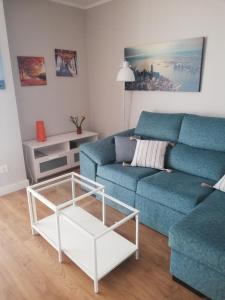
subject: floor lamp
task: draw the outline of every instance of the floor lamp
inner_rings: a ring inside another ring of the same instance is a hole
[[[119,71],[117,75],[117,79],[115,80],[122,82],[130,82],[135,81],[135,78],[133,70],[130,67],[127,61],[124,61],[122,67]],[[126,124],[125,103],[125,86],[124,84],[123,95],[123,126],[125,130],[126,128],[127,130],[125,122]]]

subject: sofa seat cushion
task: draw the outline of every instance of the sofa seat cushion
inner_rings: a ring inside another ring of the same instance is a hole
[[[133,191],[136,191],[137,183],[140,179],[146,176],[148,176],[157,172],[157,170],[151,168],[135,167],[128,167],[118,163],[113,163],[115,164],[109,164],[102,166],[98,166],[97,171],[97,176],[106,179],[110,181]]]
[[[213,189],[206,188],[201,187],[201,183],[205,182],[212,185],[213,182],[204,178],[199,177],[176,171],[171,172],[173,173],[160,172],[151,176],[143,178],[138,183],[137,190],[137,194],[171,208],[183,213],[187,214],[191,210],[207,196]]]
[[[225,193],[219,191],[215,191],[207,197],[205,201],[201,204],[187,216],[186,216],[179,222],[173,226],[171,228],[169,232],[169,243],[170,247],[189,257],[190,257],[199,262],[205,264],[221,273],[225,274]]]

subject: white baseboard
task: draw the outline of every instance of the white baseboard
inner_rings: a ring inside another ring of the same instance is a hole
[[[13,184],[1,187],[0,188],[0,196],[2,196],[9,193],[14,192],[27,187],[29,185],[29,181],[27,179],[25,180],[14,183]]]

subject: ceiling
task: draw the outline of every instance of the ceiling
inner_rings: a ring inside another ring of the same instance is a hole
[[[107,2],[112,1],[113,0],[51,0],[49,1],[60,3],[66,5],[75,7],[84,9],[88,9],[96,6],[101,5]]]

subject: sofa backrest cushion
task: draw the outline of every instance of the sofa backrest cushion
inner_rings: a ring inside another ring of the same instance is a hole
[[[144,111],[143,111],[140,116],[137,126],[135,129],[135,134],[140,136],[144,138],[149,138],[169,141],[176,142],[178,138],[180,131],[182,121],[184,114],[176,114],[156,113]]]
[[[207,117],[200,116],[194,115],[185,115],[182,122],[181,129],[178,141],[181,143],[194,147],[211,150],[221,151],[225,151],[225,118]]]
[[[165,167],[175,169],[183,172],[213,180],[218,181],[225,173],[225,153],[220,151],[206,150],[193,147],[178,143],[174,147],[169,150],[167,154],[166,163]]]

